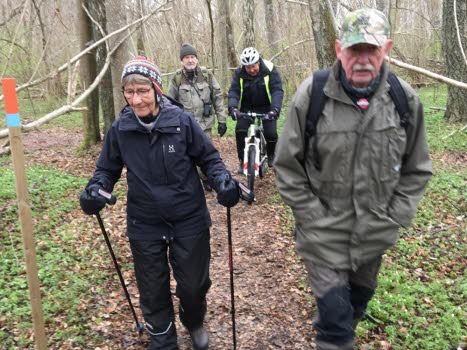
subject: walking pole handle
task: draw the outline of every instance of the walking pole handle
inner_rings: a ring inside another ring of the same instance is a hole
[[[117,198],[113,195],[110,193],[109,193],[102,189],[99,189],[98,192],[98,194],[102,196],[106,199],[106,203],[110,205],[114,205],[116,202]]]
[[[251,203],[254,201],[255,201],[255,195],[253,191],[252,191],[246,186],[240,182],[238,182],[238,183],[240,190],[240,198],[250,204]]]

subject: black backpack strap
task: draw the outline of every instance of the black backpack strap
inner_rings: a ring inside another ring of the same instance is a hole
[[[389,72],[387,80],[390,86],[389,93],[394,103],[400,118],[400,125],[405,129],[407,129],[410,123],[410,111],[407,96],[399,80],[395,74],[391,72]]]
[[[316,133],[316,128],[324,107],[326,100],[326,96],[324,93],[324,88],[331,71],[330,69],[325,69],[315,72],[313,75],[312,89],[310,98],[305,130],[304,155],[304,160],[306,159],[310,140]],[[317,148],[317,138],[314,136],[313,149],[313,158],[316,168],[320,170],[319,156]]]

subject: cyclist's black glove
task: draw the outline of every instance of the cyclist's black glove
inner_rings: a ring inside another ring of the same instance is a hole
[[[84,213],[88,215],[93,215],[98,213],[105,207],[106,203],[106,199],[98,193],[99,189],[104,190],[102,186],[98,182],[87,187],[80,195],[80,205]]]
[[[227,126],[226,123],[220,123],[219,121],[218,126],[218,133],[220,136],[221,137],[225,134],[227,130]]]
[[[278,109],[274,109],[272,110],[267,113],[267,117],[264,119],[269,120],[274,120],[278,119],[279,115],[278,111],[276,110]]]
[[[239,202],[240,196],[240,189],[237,181],[231,178],[230,174],[225,173],[220,175],[215,178],[215,182],[217,191],[217,197],[218,203],[224,206],[229,208],[235,206]]]
[[[241,114],[240,116],[240,111],[237,109],[233,107],[232,106],[229,110],[229,114],[234,121],[240,118]]]

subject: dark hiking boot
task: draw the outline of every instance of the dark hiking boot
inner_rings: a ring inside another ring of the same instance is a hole
[[[189,332],[193,345],[195,350],[207,350],[208,348],[209,343],[209,339],[207,331],[202,327],[201,327],[197,329]]]
[[[204,190],[208,192],[212,192],[213,189],[212,188],[207,180],[202,180],[202,183]]]
[[[268,157],[268,167],[272,169],[274,165],[273,158]]]

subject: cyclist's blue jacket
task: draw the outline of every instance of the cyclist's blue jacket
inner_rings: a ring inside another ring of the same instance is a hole
[[[196,168],[197,165],[206,174],[211,185],[215,188],[214,178],[227,171],[219,154],[193,117],[164,96],[159,115],[151,131],[147,130],[138,120],[130,106],[124,108],[106,135],[103,148],[96,164],[96,170],[89,184],[98,182],[109,192],[113,190],[114,185],[120,177],[123,167],[126,166],[128,187],[127,200],[127,234],[130,239],[154,240],[193,235],[207,230],[211,224],[204,193]]]
[[[246,112],[250,111],[258,113],[266,113],[276,108],[279,114],[282,106],[283,95],[284,95],[281,78],[276,68],[271,63],[260,58],[260,70],[257,76],[252,76],[248,74],[243,66],[238,67],[235,71],[228,94],[228,108],[239,108],[241,112]]]

